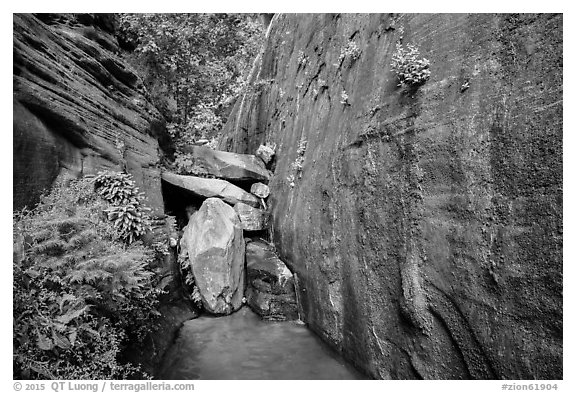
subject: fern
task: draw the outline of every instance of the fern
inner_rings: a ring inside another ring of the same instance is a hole
[[[131,175],[123,173],[105,172],[101,172],[94,180],[95,188],[98,194],[112,205],[112,206],[105,210],[108,220],[112,221],[119,237],[130,244],[145,233],[150,230],[150,221],[147,213],[150,209],[142,206],[141,202],[144,198],[143,193],[140,193],[133,180]]]
[[[14,376],[19,379],[120,379],[142,374],[137,366],[120,363],[117,358],[128,341],[142,340],[150,329],[150,323],[158,314],[156,308],[161,291],[155,288],[157,279],[148,266],[155,251],[137,242],[129,244],[117,242],[118,234],[102,212],[110,206],[95,194],[93,180],[83,179],[65,186],[59,185],[45,197],[36,209],[14,214],[15,239],[25,239],[25,258],[13,260]]]

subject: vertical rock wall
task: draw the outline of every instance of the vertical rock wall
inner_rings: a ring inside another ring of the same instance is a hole
[[[272,237],[283,259],[296,274],[306,323],[366,373],[378,378],[562,378],[562,15],[429,15],[280,15],[271,20],[266,42],[252,73],[252,89],[238,102],[227,124],[221,147],[234,152],[254,154],[260,142],[278,143],[275,173],[271,181]],[[431,79],[419,89],[400,89],[389,65],[400,36],[404,44],[414,43],[431,63]],[[361,51],[358,60],[340,56],[351,40]],[[291,188],[289,178],[299,155],[303,158],[302,171]],[[307,141],[304,153],[297,153],[302,141]]]
[[[35,204],[43,191],[49,188],[58,177],[73,177],[96,173],[103,169],[126,170],[134,175],[135,181],[148,196],[148,205],[158,212],[163,211],[158,164],[159,158],[159,140],[166,138],[164,123],[159,113],[148,100],[141,80],[119,55],[118,43],[113,35],[114,21],[107,15],[27,14],[13,14],[14,45],[13,51],[14,113],[13,144],[14,181],[13,208],[17,209]]]

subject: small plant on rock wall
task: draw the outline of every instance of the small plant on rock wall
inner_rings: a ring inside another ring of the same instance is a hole
[[[259,157],[267,164],[271,161],[276,151],[276,147],[277,147],[275,143],[267,143],[259,146],[255,154],[258,158]]]
[[[130,204],[119,206],[112,206],[105,210],[108,220],[113,222],[114,228],[118,231],[120,238],[124,239],[127,243],[131,243],[135,240],[140,237],[148,231],[150,227],[141,209],[138,205]]]
[[[197,285],[194,285],[191,296],[191,300],[192,300],[196,307],[201,308],[202,306],[202,298],[199,290]]]
[[[349,97],[345,90],[344,89],[341,93],[341,98],[340,102],[341,104],[347,106],[345,105],[350,105],[349,100],[348,102]]]
[[[297,57],[298,67],[305,67],[306,64],[308,60],[308,58],[304,53],[303,51],[299,51],[298,58]]]
[[[98,194],[104,199],[114,205],[118,205],[132,203],[136,202],[139,198],[139,194],[131,175],[126,173],[112,172],[100,172],[94,179],[95,188]]]
[[[430,77],[431,73],[429,69],[430,64],[429,60],[420,56],[418,48],[411,44],[407,44],[405,48],[399,41],[396,45],[396,50],[392,57],[391,67],[398,77],[399,81],[399,86],[419,86],[426,82]]]
[[[291,188],[294,188],[296,180],[301,178],[303,169],[304,157],[307,145],[307,140],[302,139],[299,144],[297,151],[297,156],[295,160],[290,167],[290,173],[287,179]]]
[[[117,230],[119,237],[129,244],[147,232],[150,228],[149,218],[147,213],[150,209],[143,206],[141,202],[144,200],[144,196],[135,185],[130,174],[114,172],[100,172],[94,179],[95,190],[101,197],[112,205],[105,210],[108,220],[112,222],[115,229]]]
[[[346,46],[341,49],[341,51],[340,55],[338,59],[338,64],[347,59],[352,63],[353,62],[360,58],[362,52],[358,46],[355,41],[349,41]]]

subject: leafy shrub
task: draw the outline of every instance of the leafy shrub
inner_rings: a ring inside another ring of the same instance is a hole
[[[120,237],[130,243],[144,234],[148,231],[150,227],[149,222],[139,206],[131,203],[130,204],[119,206],[112,206],[105,210],[108,220],[112,221],[115,229],[117,229]]]
[[[219,130],[236,98],[242,94],[254,59],[260,48],[263,36],[263,28],[256,14],[239,14],[165,13],[147,14],[120,14],[120,32],[126,42],[135,49],[130,61],[139,72],[155,106],[161,110],[166,119],[181,126],[174,138],[177,149],[197,137],[211,138]]]
[[[143,194],[139,192],[130,174],[117,172],[99,172],[97,176],[94,179],[94,185],[98,194],[113,205],[123,205],[131,203],[139,203],[143,198]]]
[[[32,212],[18,212],[14,219],[14,231],[17,239],[25,239],[23,258],[15,258],[13,265],[14,323],[13,345],[14,379],[120,379],[143,375],[137,366],[119,363],[118,356],[126,344],[142,339],[151,330],[151,322],[156,315],[157,297],[162,291],[155,289],[156,278],[148,267],[153,251],[138,243],[126,245],[117,241],[116,232],[101,213],[109,204],[94,194],[94,181],[83,179],[66,186],[59,184]]]
[[[182,141],[191,142],[191,140],[185,138],[190,135],[202,138],[207,138],[215,136],[222,128],[224,120],[216,114],[217,108],[212,105],[198,104],[190,114],[190,120],[188,124],[188,129],[191,130],[182,136]]]
[[[420,58],[419,50],[415,45],[408,44],[405,49],[399,41],[396,45],[396,50],[392,57],[391,67],[398,77],[400,82],[398,86],[417,86],[426,82],[429,78],[431,74],[429,68],[430,63],[428,59],[424,58]]]
[[[141,202],[145,199],[144,196],[135,185],[130,174],[114,172],[101,172],[94,178],[94,185],[98,194],[112,205],[108,208],[104,210],[107,214],[108,220],[112,221],[114,227],[117,231],[119,237],[129,243],[131,243],[145,233],[150,229],[149,219],[147,213],[150,209],[142,206]]]
[[[190,153],[175,153],[175,157],[174,164],[176,168],[177,173],[187,175],[193,173],[194,162]]]

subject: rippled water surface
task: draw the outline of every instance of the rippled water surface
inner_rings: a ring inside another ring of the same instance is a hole
[[[159,377],[163,379],[363,379],[362,375],[357,372],[335,353],[324,345],[316,336],[303,325],[293,322],[271,322],[263,321],[248,308],[245,307],[232,315],[223,317],[211,317],[205,316],[189,321],[184,324],[174,345],[168,352]]]

